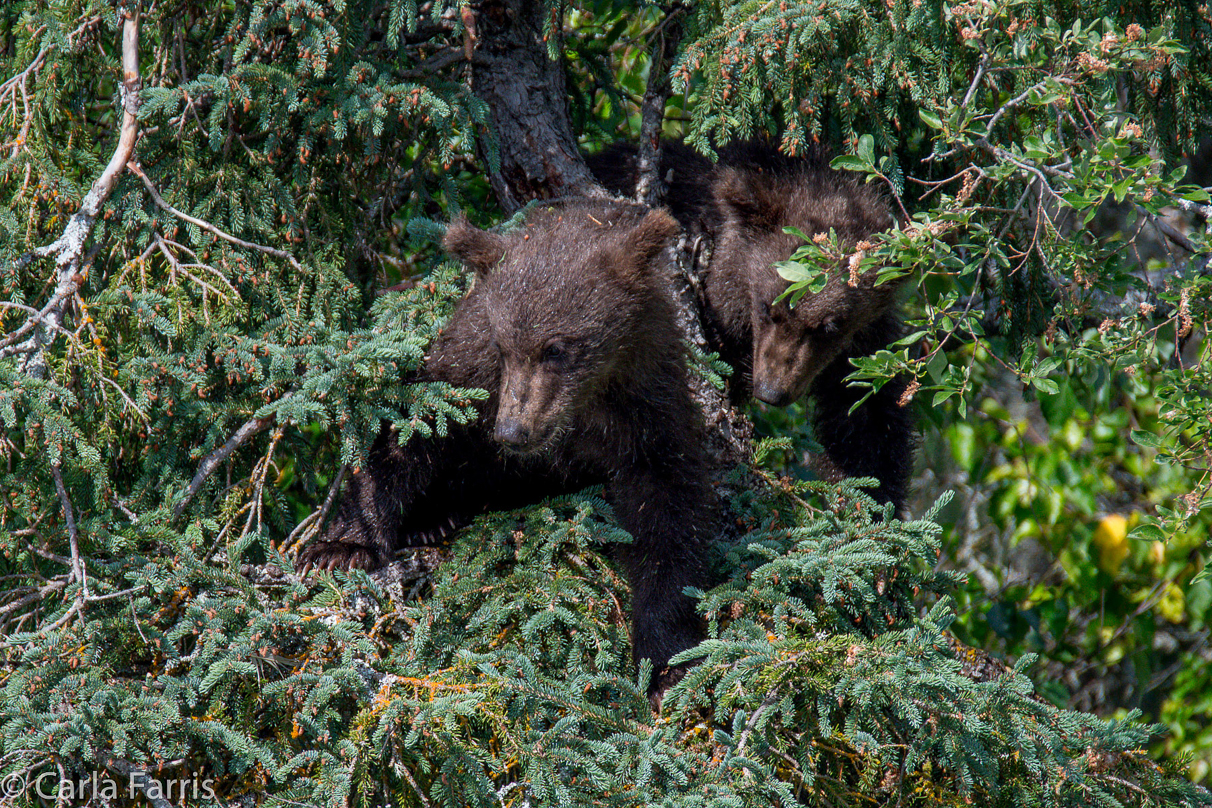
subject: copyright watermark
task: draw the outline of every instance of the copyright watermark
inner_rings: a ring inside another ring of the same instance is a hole
[[[27,788],[26,783],[26,779],[22,774],[17,773],[6,776],[0,780],[0,798],[7,798],[12,799],[26,792]]]
[[[165,800],[172,802],[214,799],[214,779],[189,776],[178,778],[157,778],[145,772],[133,771],[127,775],[113,776],[107,773],[93,772],[82,778],[64,777],[56,770],[34,774],[13,773],[0,779],[0,800],[10,800],[22,795],[35,796],[43,800],[59,803],[81,803],[96,799],[111,800],[123,797],[132,800],[140,796],[150,800]]]

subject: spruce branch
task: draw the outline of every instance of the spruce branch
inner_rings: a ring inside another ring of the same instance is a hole
[[[0,84],[0,106],[9,99],[15,115],[17,104],[17,94],[20,93],[22,113],[21,117],[22,123],[16,137],[4,147],[11,147],[10,159],[17,157],[27,144],[29,130],[34,117],[29,92],[29,81],[41,71],[47,57],[53,49],[53,45],[44,45],[24,69]],[[99,14],[85,20],[76,28],[64,37],[69,46],[73,45],[76,37],[98,24],[103,19]],[[45,32],[45,26],[40,26],[33,34],[35,38]]]

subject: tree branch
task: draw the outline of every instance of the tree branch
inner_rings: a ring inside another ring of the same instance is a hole
[[[641,127],[637,158],[636,201],[653,208],[662,204],[668,187],[660,173],[663,123],[666,103],[671,87],[669,71],[681,39],[682,29],[680,18],[684,8],[677,1],[654,33],[654,40],[650,56],[649,74],[641,107]]]
[[[62,477],[60,464],[56,461],[51,467],[54,483],[64,511],[65,521],[68,529],[71,558],[72,577],[81,584],[81,589],[77,599],[81,601],[87,597],[87,580],[84,566],[79,549],[79,535],[72,504],[66,490]]]
[[[137,116],[141,84],[138,59],[139,2],[123,9],[122,50],[123,81],[120,86],[123,114],[118,144],[108,164],[82,201],[80,209],[70,219],[62,235],[52,244],[34,250],[33,254],[39,257],[55,256],[57,265],[55,290],[50,300],[37,316],[32,316],[19,332],[26,333],[33,332],[23,343],[1,355],[21,353],[25,355],[21,363],[21,371],[36,378],[43,378],[46,373],[45,347],[51,343],[64,318],[68,302],[77,291],[83,279],[80,273],[85,243],[90,236],[102,206],[111,194],[118,178],[132,156],[139,131]]]
[[[210,223],[180,211],[165,201],[161,196],[151,181],[138,164],[131,162],[126,165],[129,170],[141,179],[156,205],[172,215],[196,226],[222,239],[241,247],[258,251],[289,262],[297,270],[302,270],[301,265],[290,253],[270,247],[249,242],[226,233]]]
[[[254,418],[247,421],[218,449],[213,452],[204,459],[181,501],[174,507],[173,518],[178,518],[196,495],[216,467],[253,436],[275,423],[276,417],[272,415],[264,418]],[[279,402],[292,395],[288,392]]]

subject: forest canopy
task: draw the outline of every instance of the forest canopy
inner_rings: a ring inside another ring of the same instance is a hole
[[[0,774],[12,804],[120,804],[515,805],[1212,805],[1212,575],[1212,361],[1209,233],[1212,228],[1212,14],[1198,3],[885,0],[631,3],[608,0],[15,0],[0,7]],[[610,547],[631,542],[598,488],[479,518],[442,547],[413,552],[382,571],[298,572],[297,552],[316,537],[385,421],[403,441],[430,441],[472,418],[483,393],[412,378],[471,279],[438,246],[452,218],[505,230],[541,201],[606,194],[584,159],[619,141],[639,148],[642,203],[661,205],[660,143],[680,140],[711,160],[734,141],[759,140],[789,156],[818,155],[886,196],[896,223],[853,252],[826,238],[808,241],[780,271],[802,292],[838,261],[904,285],[905,337],[857,361],[850,383],[875,390],[899,378],[921,434],[912,496],[901,520],[859,481],[826,482],[812,473],[812,405],[731,407],[718,391],[729,369],[691,338],[687,352],[701,401],[726,468],[717,481],[736,533],[712,558],[719,584],[695,595],[707,629],[690,670],[655,715],[645,695],[652,669],[631,666],[628,588]]]

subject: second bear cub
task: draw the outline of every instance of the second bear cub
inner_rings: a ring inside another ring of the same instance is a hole
[[[664,686],[660,675],[671,656],[697,643],[702,627],[684,587],[705,585],[705,547],[716,531],[716,507],[701,450],[701,415],[689,395],[682,338],[675,317],[663,253],[679,226],[667,213],[622,203],[579,201],[538,209],[516,232],[500,236],[456,220],[447,231],[443,246],[476,272],[477,280],[428,354],[420,379],[488,391],[477,421],[465,427],[452,425],[446,437],[400,443],[386,428],[373,445],[368,468],[354,475],[326,536],[304,549],[302,562],[319,567],[380,567],[398,550],[460,526],[485,509],[512,509],[560,492],[600,483],[621,524],[635,540],[620,551],[633,592],[634,657],[654,663],[654,693]]]
[[[698,269],[705,301],[704,324],[713,347],[735,370],[731,391],[735,400],[752,397],[782,407],[808,394],[815,405],[814,428],[826,454],[815,462],[823,478],[876,477],[881,483],[874,496],[903,510],[915,441],[910,415],[899,402],[906,384],[894,378],[851,414],[850,409],[865,391],[848,387],[843,379],[853,370],[850,358],[872,354],[901,336],[901,322],[896,310],[897,284],[874,285],[873,271],[852,280],[845,267],[830,267],[828,283],[819,293],[807,293],[792,306],[777,300],[789,283],[777,274],[775,263],[788,260],[802,241],[783,230],[793,226],[809,236],[834,230],[845,249],[894,223],[880,194],[853,174],[831,170],[819,156],[787,157],[765,142],[747,142],[721,148],[717,165],[680,143],[664,144],[661,164],[671,210],[691,234],[711,241],[710,261]],[[626,195],[633,193],[636,175],[635,147],[617,145],[587,160],[592,171],[608,189]]]

